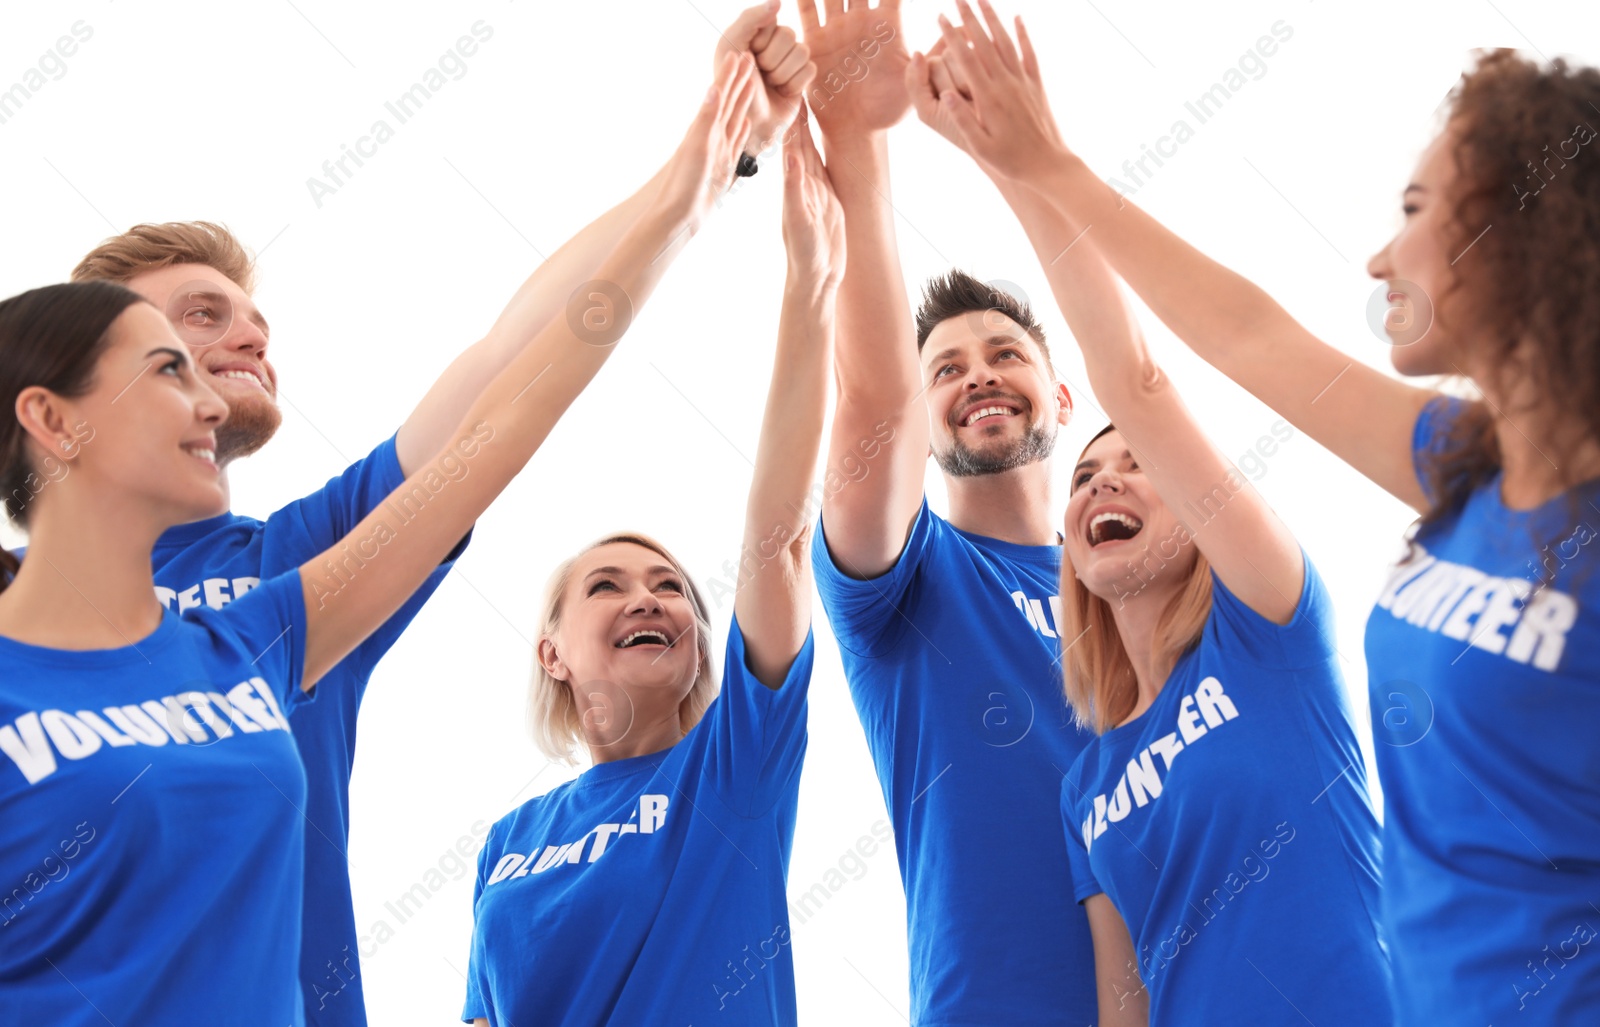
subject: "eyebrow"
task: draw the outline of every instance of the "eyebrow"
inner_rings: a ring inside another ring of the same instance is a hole
[[[146,355],[146,359],[148,359],[164,354],[177,358],[186,362],[188,357],[188,353],[169,347],[159,347],[150,351]]]
[[[1080,470],[1086,467],[1098,467],[1101,463],[1100,459],[1090,458],[1080,461],[1074,468],[1074,475]],[[1120,456],[1123,458],[1132,458],[1131,450],[1125,449]]]
[[[1414,183],[1411,183],[1405,188],[1402,193],[1403,196],[1413,191],[1423,192],[1427,191],[1425,187]]]
[[[984,341],[986,345],[996,348],[1011,347],[1021,347],[1021,341],[1017,338],[1001,334],[997,334],[988,337]],[[959,355],[960,349],[952,347],[944,350],[935,356],[931,362],[935,364],[940,363],[952,357]]]
[[[621,568],[613,566],[605,566],[590,572],[585,576],[585,580],[598,575],[606,574],[622,576],[628,573]],[[657,565],[648,569],[648,574],[663,574],[678,576],[678,572],[669,566]]]

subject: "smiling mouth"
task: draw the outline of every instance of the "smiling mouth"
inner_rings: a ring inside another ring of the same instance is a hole
[[[962,427],[972,427],[987,418],[999,416],[1003,417],[1015,415],[1018,411],[1014,408],[1006,405],[993,404],[977,408],[966,415],[960,423]]]
[[[664,633],[651,629],[634,632],[613,646],[617,648],[626,649],[649,645],[671,648],[673,644]]]
[[[1108,511],[1095,516],[1091,520],[1087,530],[1087,537],[1091,548],[1108,542],[1129,540],[1137,536],[1143,527],[1143,522],[1133,516],[1117,512]]]
[[[264,392],[268,391],[264,378],[253,372],[235,369],[211,372],[213,377],[247,382]]]
[[[216,460],[216,453],[214,448],[196,445],[185,445],[180,447],[187,453],[192,456],[209,462],[215,464]]]

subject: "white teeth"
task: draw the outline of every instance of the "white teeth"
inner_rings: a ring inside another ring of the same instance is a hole
[[[988,406],[977,410],[969,414],[963,422],[963,426],[969,426],[979,419],[983,417],[995,414],[1008,415],[1015,413],[1011,408],[1003,406]]]
[[[229,378],[248,381],[260,387],[265,388],[262,378],[251,372],[239,370],[226,370],[214,373],[215,377]]]
[[[658,644],[670,646],[669,640],[662,632],[647,629],[634,632],[615,645],[619,648],[626,648],[636,640],[643,638],[649,641],[653,641]]]
[[[194,448],[187,448],[188,452],[195,457],[215,462],[216,455],[214,449],[193,447]]]
[[[1101,529],[1104,524],[1113,521],[1119,522],[1128,529],[1130,535],[1138,533],[1142,528],[1142,522],[1131,516],[1119,512],[1107,511],[1092,517],[1089,526],[1089,539],[1092,546],[1106,540]]]

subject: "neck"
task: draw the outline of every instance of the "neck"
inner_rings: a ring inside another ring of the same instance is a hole
[[[950,523],[961,530],[1021,545],[1053,545],[1057,543],[1058,518],[1051,514],[1050,462],[1042,460],[1001,473],[968,477],[945,476],[950,507]]]
[[[1165,683],[1166,675],[1156,676],[1155,634],[1161,615],[1174,593],[1173,586],[1163,588],[1145,587],[1135,594],[1125,594],[1120,598],[1107,598],[1120,639],[1129,657],[1136,677],[1137,695],[1135,706],[1122,723],[1126,723],[1143,714],[1159,695]]]
[[[679,705],[675,703],[668,708],[651,709],[641,700],[635,700],[633,718],[624,723],[618,723],[619,718],[604,717],[592,718],[605,726],[593,726],[588,717],[583,717],[585,742],[594,765],[665,751],[686,737],[681,725]]]
[[[126,517],[107,516],[97,503],[59,503],[37,520],[30,534],[28,550],[16,579],[0,593],[0,634],[31,645],[68,650],[112,649],[133,645],[157,629],[164,611],[154,592],[150,555],[162,527]]]
[[[1600,441],[1591,436],[1582,422],[1553,409],[1535,386],[1532,376],[1522,372],[1497,384],[1487,375],[1473,375],[1493,413],[1502,469],[1501,500],[1510,509],[1526,510],[1537,508],[1579,483],[1600,476]]]

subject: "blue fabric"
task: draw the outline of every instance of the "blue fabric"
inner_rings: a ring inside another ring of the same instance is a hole
[[[721,693],[681,742],[662,752],[603,763],[517,808],[494,825],[479,858],[465,1021],[485,1016],[492,1025],[782,1024],[797,1023],[785,887],[806,737],[807,694],[813,659],[813,641],[808,637],[778,690],[763,687],[747,670],[743,637],[736,619],[728,639]]]
[[[1148,988],[1151,1025],[1314,1023],[1377,1027],[1391,1022],[1388,964],[1377,926],[1379,895],[1378,829],[1338,664],[1331,599],[1310,560],[1305,561],[1305,585],[1291,622],[1279,627],[1244,605],[1213,573],[1213,604],[1198,645],[1180,659],[1150,707],[1135,720],[1108,731],[1088,747],[1061,786],[1061,814],[1071,846],[1076,898],[1107,894],[1127,924],[1139,960],[1116,987],[1119,997]]]
[[[348,789],[354,759],[357,715],[369,679],[379,661],[433,593],[465,545],[466,539],[386,623],[317,683],[318,700],[290,715],[308,783],[306,804],[304,926],[300,973],[309,1027],[363,1027],[366,1023],[358,942],[347,861]],[[329,550],[405,480],[392,437],[319,490],[280,509],[263,521],[230,513],[168,530],[157,543],[153,557],[156,591],[169,608],[181,612],[203,606],[222,608],[262,580],[292,569]]]
[[[270,579],[228,610],[167,614],[153,634],[128,647],[78,652],[46,649],[0,637],[0,902],[0,1019],[8,1024],[93,1025],[181,1024],[302,1025],[302,1000],[295,973],[300,939],[305,780],[284,713],[301,707],[305,614],[298,572]]]
[[[1021,546],[961,531],[931,512],[924,499],[897,564],[880,577],[858,581],[839,568],[824,543],[813,548],[817,582],[892,821],[907,903],[912,1021],[918,1027],[1073,1025],[1094,1023],[1096,1004],[1092,946],[1085,914],[1073,901],[1066,843],[1059,826],[1059,781],[1091,736],[1075,728],[1062,691],[1057,632],[1060,546]]]
[[[1511,511],[1501,502],[1498,477],[1472,493],[1461,510],[1418,534],[1410,557],[1395,568],[1368,621],[1366,643],[1377,762],[1385,793],[1383,915],[1394,961],[1397,1015],[1402,1024],[1481,1023],[1600,1024],[1600,743],[1600,577],[1595,542],[1600,523],[1600,482],[1590,482],[1532,511]],[[1417,422],[1413,446],[1419,475],[1460,403],[1440,399],[1429,404]],[[1554,577],[1532,596],[1546,568]]]

